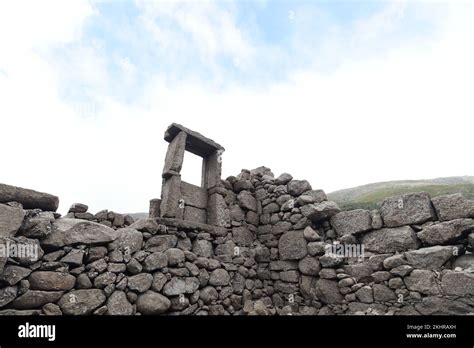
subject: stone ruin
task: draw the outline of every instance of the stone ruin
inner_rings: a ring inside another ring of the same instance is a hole
[[[0,184],[0,315],[9,315],[355,315],[474,315],[474,203],[459,194],[431,197],[426,193],[411,193],[385,199],[377,210],[341,211],[335,202],[328,201],[324,191],[313,188],[308,181],[295,179],[287,172],[277,177],[265,166],[221,180],[221,171],[223,147],[195,132],[173,123],[164,134],[169,146],[162,175],[163,183],[161,199],[150,200],[150,218],[136,221],[130,216],[107,211],[91,214],[85,204],[74,204],[66,216],[55,213],[59,200],[55,196]],[[198,187],[180,180],[185,150],[203,157],[202,186]]]

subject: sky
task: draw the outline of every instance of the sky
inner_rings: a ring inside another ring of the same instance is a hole
[[[93,213],[105,208],[124,213],[148,211],[149,199],[160,197],[162,168],[167,147],[162,135],[170,123],[177,122],[214,140],[226,148],[223,158],[223,178],[264,165],[272,169],[276,175],[286,172],[328,192],[378,181],[474,175],[473,151],[474,1],[328,1],[247,0],[243,1],[170,1],[6,0],[0,2],[0,182],[51,193],[60,196],[60,212],[64,214],[73,202],[87,203]],[[186,155],[182,179],[192,183],[200,182],[200,160]]]

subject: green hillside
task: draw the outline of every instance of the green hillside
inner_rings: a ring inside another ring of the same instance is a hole
[[[328,194],[328,199],[335,201],[344,210],[359,209],[357,208],[368,209],[375,209],[384,198],[405,193],[418,192],[428,192],[433,197],[447,194],[462,193],[467,199],[474,199],[474,177],[454,177],[452,178],[442,178],[430,180],[410,181],[396,181],[381,183],[371,184],[349,189],[341,190]]]

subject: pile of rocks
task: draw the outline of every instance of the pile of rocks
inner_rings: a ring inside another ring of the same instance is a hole
[[[328,201],[323,190],[315,189],[305,180],[295,180],[289,173],[275,177],[269,168],[261,167],[223,180],[217,190],[224,200],[218,212],[226,221],[219,227],[170,219],[149,218],[135,221],[119,214],[103,211],[94,215],[87,213],[87,206],[75,204],[66,216],[38,209],[25,209],[18,203],[0,204],[0,245],[9,246],[0,251],[0,314],[55,315],[157,315],[308,315],[363,314],[372,315],[473,314],[474,308],[474,203],[457,194],[432,198],[427,193],[416,193],[388,198],[382,202],[380,210],[363,210],[341,211],[336,203]]]
[[[102,210],[95,214],[88,212],[88,206],[84,204],[80,203],[74,203],[70,208],[67,215],[64,217],[69,218],[73,218],[96,222],[115,229],[121,228],[129,226],[135,222],[132,216],[128,215],[121,214],[111,211],[106,210]]]

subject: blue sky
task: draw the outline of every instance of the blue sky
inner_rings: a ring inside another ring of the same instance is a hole
[[[314,187],[330,191],[377,181],[426,178],[455,175],[474,175],[469,156],[473,107],[471,92],[474,79],[474,13],[472,1],[268,1],[172,1],[6,0],[0,4],[0,117],[4,131],[0,145],[7,149],[14,143],[16,151],[6,151],[3,162],[10,169],[0,171],[0,182],[51,192],[60,196],[63,212],[71,204],[78,201],[89,204],[92,211],[108,208],[118,211],[146,211],[149,199],[159,197],[161,184],[159,176],[166,148],[162,133],[171,122],[177,122],[211,137],[227,148],[224,158],[224,176],[237,174],[243,168],[269,166],[278,174],[287,170],[297,178],[310,180]],[[199,162],[188,158],[184,168],[186,180],[199,182]]]

